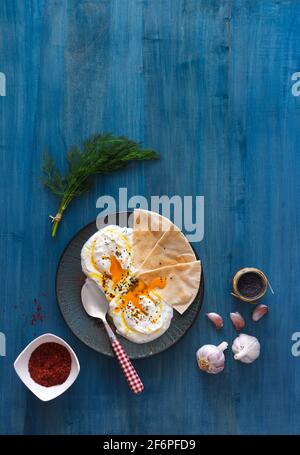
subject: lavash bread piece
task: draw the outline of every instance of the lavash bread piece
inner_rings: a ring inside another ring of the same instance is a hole
[[[177,230],[169,230],[164,233],[157,242],[148,255],[138,270],[140,274],[145,271],[167,266],[183,263],[196,261],[196,256],[190,244],[181,231]]]
[[[155,292],[163,298],[165,302],[172,306],[177,311],[182,315],[193,302],[199,290],[201,275],[201,261],[196,261],[185,263],[168,266],[146,271],[142,273],[137,272],[137,277],[148,285],[149,285],[152,280],[159,277],[166,279],[166,284],[164,288],[155,290]]]
[[[168,219],[158,213],[136,208],[133,215],[133,249],[132,251],[134,267],[139,268],[147,257],[157,242],[166,231],[179,229]]]

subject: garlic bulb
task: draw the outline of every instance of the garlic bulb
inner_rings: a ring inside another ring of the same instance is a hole
[[[260,344],[256,337],[245,334],[240,334],[234,341],[232,346],[232,350],[234,354],[234,358],[244,363],[251,363],[255,361],[259,357],[260,353]]]
[[[225,361],[225,357],[223,351],[227,349],[228,345],[228,342],[222,342],[219,346],[211,345],[205,345],[198,349],[196,354],[197,360],[198,365],[200,369],[208,373],[215,374],[219,373],[224,370]]]

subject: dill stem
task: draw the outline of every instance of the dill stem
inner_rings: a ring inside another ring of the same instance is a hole
[[[68,205],[70,201],[68,196],[65,196],[62,201],[59,207],[58,211],[56,215],[60,215],[60,219],[59,220],[55,220],[53,221],[51,234],[53,238],[57,235],[56,234],[60,221],[61,222],[63,214]]]
[[[56,220],[54,220],[52,226],[52,237],[55,237],[58,227],[59,222]]]

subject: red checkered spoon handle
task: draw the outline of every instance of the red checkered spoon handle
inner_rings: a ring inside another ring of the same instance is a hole
[[[144,388],[143,384],[136,371],[130,360],[124,350],[121,344],[115,339],[112,343],[112,347],[118,360],[123,371],[125,377],[133,393],[138,394],[142,392]]]
[[[115,335],[104,317],[103,322],[108,335],[111,342],[112,347],[117,358],[123,371],[125,377],[133,393],[138,394],[142,392],[144,388],[143,384],[138,375],[135,369],[127,355],[122,346],[117,339]]]

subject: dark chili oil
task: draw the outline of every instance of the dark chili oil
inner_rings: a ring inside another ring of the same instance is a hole
[[[264,283],[262,277],[258,274],[254,272],[250,272],[243,274],[239,279],[237,285],[237,287],[241,295],[246,296],[244,297],[252,298],[257,296],[260,295],[264,288]]]

